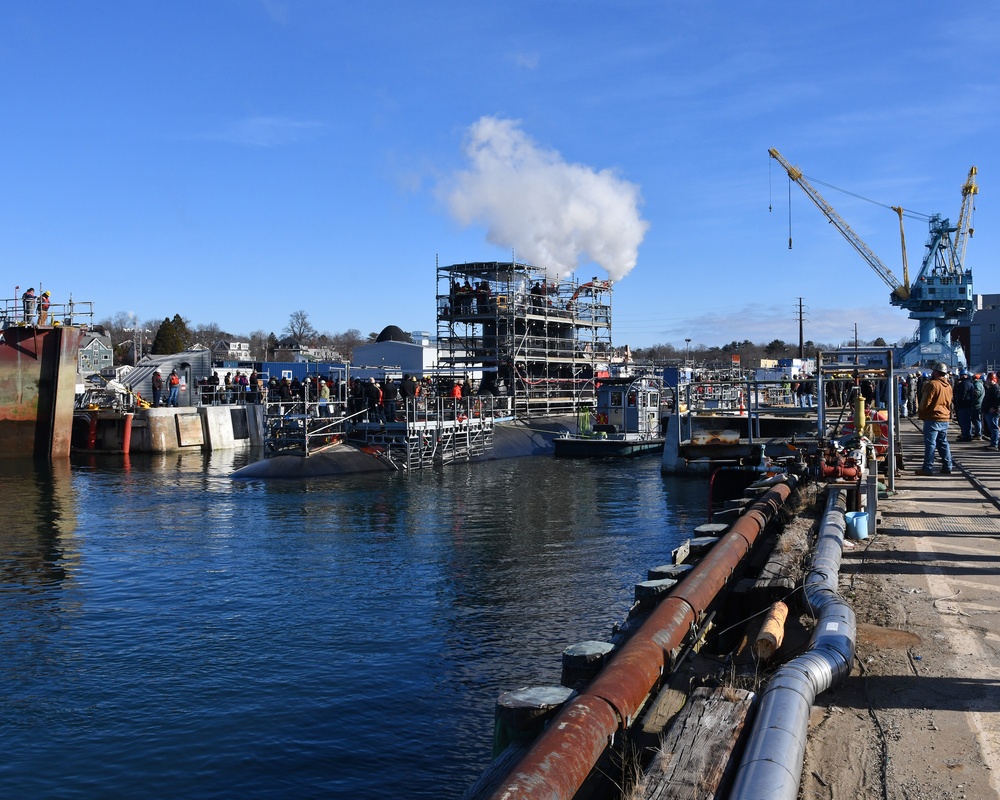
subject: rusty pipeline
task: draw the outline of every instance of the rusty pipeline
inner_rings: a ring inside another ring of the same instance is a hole
[[[657,607],[596,678],[553,719],[491,796],[492,800],[569,800],[576,794],[618,732],[628,728],[673,661],[689,633],[704,616],[765,527],[791,494],[795,479],[778,484],[749,506],[725,535]]]

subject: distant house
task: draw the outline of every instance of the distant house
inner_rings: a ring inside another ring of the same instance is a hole
[[[292,339],[284,339],[277,342],[274,349],[273,360],[277,362],[294,362],[309,361],[307,348],[303,348],[301,344],[296,340]]]
[[[250,343],[246,342],[231,340],[218,340],[211,347],[213,361],[216,363],[231,361],[243,362],[251,360],[250,347]]]
[[[78,372],[83,375],[98,373],[113,366],[113,349],[110,337],[104,334],[88,333],[83,336],[79,350],[78,359]]]

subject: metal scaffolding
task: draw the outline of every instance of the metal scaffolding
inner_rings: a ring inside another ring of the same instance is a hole
[[[439,368],[457,375],[477,375],[488,389],[512,399],[513,412],[524,416],[573,413],[581,403],[594,401],[594,378],[605,372],[611,356],[612,282],[595,278],[583,284],[572,278],[548,280],[544,269],[517,262],[476,262],[437,267],[437,354]]]

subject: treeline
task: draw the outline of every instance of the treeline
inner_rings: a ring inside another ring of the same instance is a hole
[[[133,353],[135,342],[139,341],[139,357],[153,353],[163,355],[175,353],[197,346],[211,348],[218,340],[249,342],[250,359],[256,361],[272,360],[275,350],[281,341],[292,340],[304,347],[320,348],[339,353],[344,359],[351,360],[355,346],[375,340],[377,333],[371,333],[365,336],[357,328],[338,333],[318,332],[310,322],[306,311],[296,311],[290,315],[288,324],[282,329],[280,338],[274,331],[256,330],[246,333],[228,331],[213,323],[194,325],[179,314],[159,320],[155,319],[140,321],[124,311],[97,322],[97,329],[110,337],[114,351],[114,363],[129,364],[137,360]]]
[[[669,344],[662,344],[632,350],[633,359],[645,363],[663,364],[689,361],[700,364],[730,364],[733,356],[738,355],[743,366],[758,366],[762,359],[782,359],[799,357],[799,343],[789,343],[778,338],[766,344],[755,343],[749,340],[739,341],[735,340],[722,346],[708,346],[701,344],[686,344],[680,347]],[[802,350],[806,358],[813,356],[817,350],[834,350],[841,346],[809,340],[804,342]],[[880,337],[872,341],[858,341],[859,346],[885,347],[889,345]]]

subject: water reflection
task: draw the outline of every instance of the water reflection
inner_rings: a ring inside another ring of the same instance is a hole
[[[0,541],[0,619],[6,627],[0,646],[0,681],[8,690],[0,706],[0,724],[27,756],[0,764],[0,796],[61,797],[66,785],[113,788],[121,796],[144,793],[141,776],[165,796],[204,797],[458,797],[489,761],[494,700],[501,692],[521,685],[559,681],[559,652],[577,640],[606,637],[631,603],[633,586],[702,520],[705,485],[663,479],[654,460],[628,464],[522,459],[457,466],[415,474],[374,474],[279,482],[229,480],[248,453],[189,453],[141,456],[87,455],[49,471],[0,464],[4,496],[17,498]]]
[[[0,528],[0,583],[45,586],[61,583],[67,579],[68,565],[78,558],[75,534],[77,527],[77,510],[70,466],[64,459],[51,465],[31,460],[0,460],[0,493],[5,499],[3,524]]]

